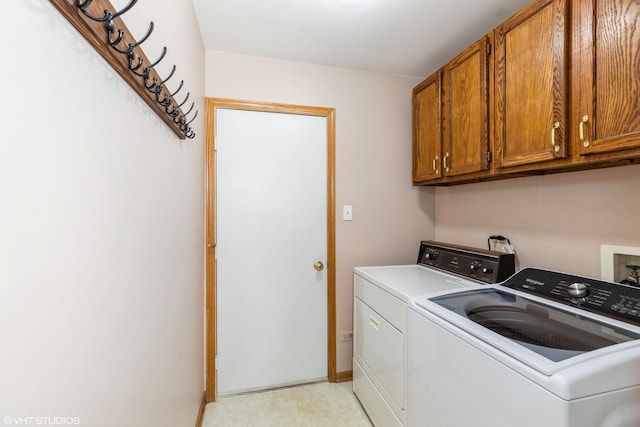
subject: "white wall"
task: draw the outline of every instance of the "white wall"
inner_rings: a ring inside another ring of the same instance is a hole
[[[0,161],[0,417],[79,417],[82,426],[194,426],[203,389],[203,359],[204,131],[203,126],[204,52],[191,2],[160,1],[139,2],[125,19],[138,38],[152,19],[157,26],[144,50],[153,58],[165,44],[169,49],[161,75],[174,63],[179,67],[173,84],[183,79],[201,114],[194,124],[198,137],[187,142],[179,140],[131,90],[48,1],[36,0],[4,2],[0,22],[4,34],[3,62],[0,73],[2,83]]]
[[[353,268],[360,265],[415,264],[420,239],[434,238],[434,189],[414,188],[411,184],[411,89],[419,83],[419,79],[291,62],[206,51],[206,96],[210,97],[328,107],[336,109],[336,208],[337,212],[336,241],[337,332],[352,331],[352,282]],[[337,342],[337,371],[351,371],[351,342]],[[341,221],[342,205],[353,205],[353,222]]]
[[[501,234],[509,238],[517,250],[517,257],[520,267],[532,266],[558,270],[596,278],[600,277],[600,244],[609,244],[640,247],[640,196],[640,165],[595,170],[564,173],[544,176],[520,178],[442,188],[436,189],[436,239],[485,248],[487,237],[493,234]]]

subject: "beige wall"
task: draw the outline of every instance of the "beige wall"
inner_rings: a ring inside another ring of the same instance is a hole
[[[515,246],[520,267],[534,266],[558,270],[593,277],[600,277],[600,244],[640,246],[640,188],[640,166],[626,166],[613,168],[513,179],[436,189],[436,239],[485,248],[488,235],[499,233],[508,237]]]
[[[352,330],[352,268],[360,265],[414,263],[420,238],[433,238],[434,228],[434,190],[411,187],[411,89],[418,83],[418,79],[374,73],[206,51],[206,96],[211,97],[329,107],[336,109],[336,199],[337,221],[336,233],[337,323],[338,333]],[[339,372],[351,370],[351,342],[338,342],[337,368]],[[345,222],[341,220],[342,205],[353,205],[353,222]]]
[[[203,392],[204,147],[202,118],[193,123],[199,137],[188,142],[179,140],[79,35],[49,1],[29,0],[4,3],[0,21],[6,36],[0,73],[2,81],[0,156],[0,417],[78,417],[82,427],[193,426]],[[162,1],[140,2],[124,18],[139,38],[152,19],[156,28],[144,49],[154,59],[165,43],[169,50],[160,73],[164,76],[173,63],[179,67],[172,81],[176,85],[183,79],[203,118],[204,52],[191,2]]]

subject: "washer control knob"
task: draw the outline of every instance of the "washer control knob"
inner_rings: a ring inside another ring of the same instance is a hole
[[[438,253],[433,251],[427,251],[425,255],[425,259],[430,260],[434,260],[438,257]]]
[[[481,263],[478,261],[474,261],[470,264],[470,268],[472,271],[476,271],[480,270],[481,266]]]
[[[578,297],[578,298],[586,296],[589,290],[589,286],[587,284],[583,283],[573,283],[569,285],[567,289],[570,296],[574,297]]]
[[[492,273],[494,271],[489,267],[483,267],[482,270],[483,273],[488,274]]]

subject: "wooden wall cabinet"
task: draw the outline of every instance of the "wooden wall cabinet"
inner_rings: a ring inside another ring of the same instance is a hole
[[[500,170],[505,168],[524,165],[536,168],[538,163],[564,158],[568,155],[567,122],[567,47],[566,37],[568,30],[567,0],[539,0],[531,3],[496,29],[495,42],[496,46],[495,85],[496,108],[495,123],[496,168]]]
[[[441,118],[442,88],[442,71],[440,70],[425,80],[413,90],[413,182],[423,184],[438,180],[441,176],[441,159],[442,123]]]
[[[573,39],[574,43],[573,58],[573,98],[572,119],[576,143],[576,152],[582,157],[579,161],[586,162],[626,157],[629,149],[640,149],[640,4],[636,1],[604,0],[574,0]],[[603,153],[611,153],[604,156],[597,155]]]
[[[488,170],[491,156],[489,145],[489,122],[490,100],[489,91],[490,81],[489,76],[490,64],[489,60],[492,47],[490,40],[490,36],[486,36],[466,50],[446,65],[444,69],[443,82],[444,91],[443,98],[443,172],[445,177],[475,174]]]
[[[608,0],[533,0],[530,4],[449,63],[440,71],[419,85],[414,92],[414,183],[424,185],[447,185],[484,180],[640,163],[640,3],[636,1]],[[494,55],[489,55],[490,45],[494,45]]]
[[[491,157],[489,127],[490,105],[490,72],[492,65],[490,58],[492,34],[474,44],[414,89],[413,103],[414,107],[414,183],[441,183],[481,176],[488,171]]]

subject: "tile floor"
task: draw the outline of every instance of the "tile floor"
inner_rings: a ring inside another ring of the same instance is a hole
[[[202,427],[266,427],[270,426],[287,427],[369,427],[373,426],[352,391],[352,382],[336,383],[323,382],[309,385],[298,386],[284,389],[221,398],[206,405]]]

